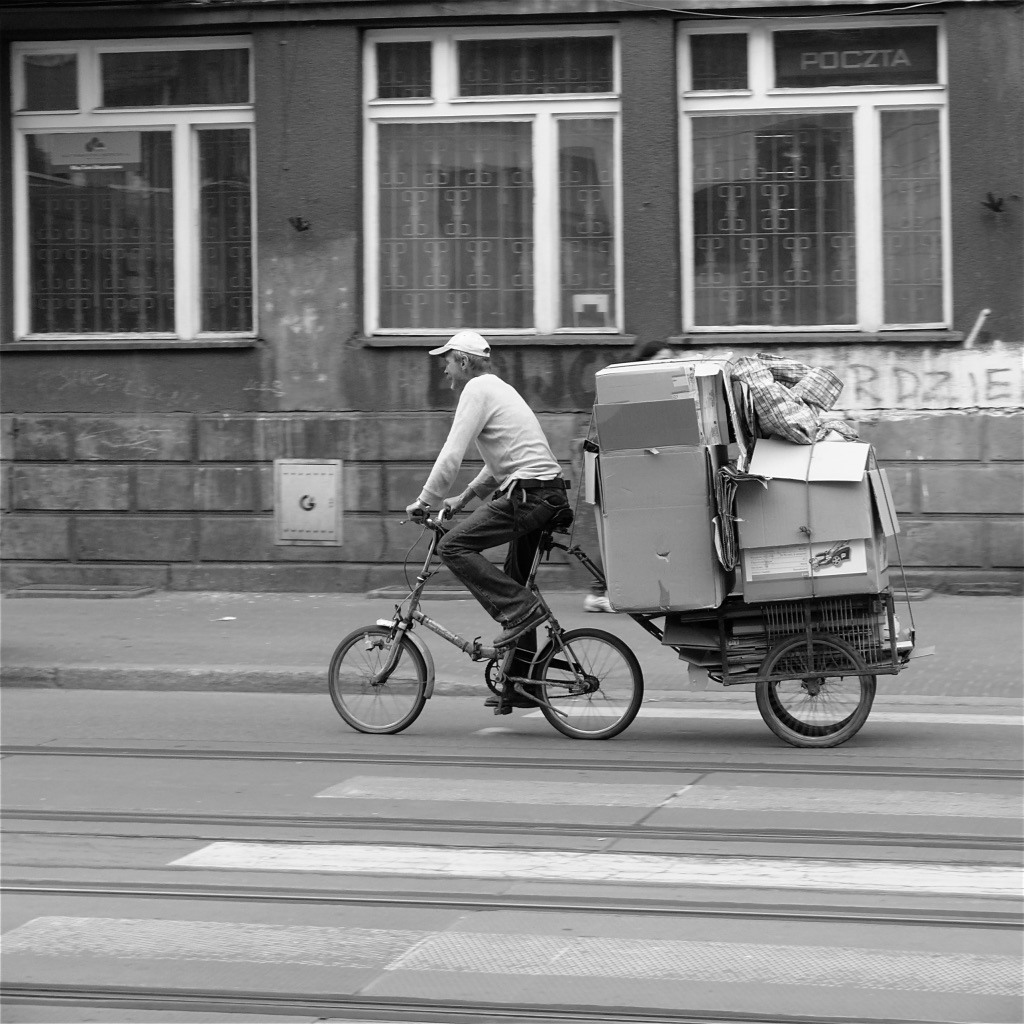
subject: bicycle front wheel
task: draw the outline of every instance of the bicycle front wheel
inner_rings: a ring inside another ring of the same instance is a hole
[[[427,668],[423,657],[411,640],[404,636],[396,640],[391,639],[391,629],[383,627],[370,626],[355,630],[340,642],[331,659],[329,670],[329,691],[336,710],[350,727],[364,733],[381,734],[398,733],[412,723],[423,709],[426,698]],[[394,669],[383,679],[379,678],[397,642],[399,649]]]
[[[766,724],[782,740],[796,747],[833,747],[845,742],[858,732],[869,715],[876,690],[876,676],[868,673],[858,653],[840,638],[813,633],[810,637],[799,636],[783,641],[768,654],[759,672],[763,676],[785,677],[756,683],[757,706]]]
[[[542,698],[556,710],[542,706],[541,710],[548,722],[566,736],[579,739],[606,739],[621,733],[637,716],[643,697],[643,678],[639,662],[629,646],[616,636],[600,630],[585,627],[561,633],[542,654],[535,670]]]

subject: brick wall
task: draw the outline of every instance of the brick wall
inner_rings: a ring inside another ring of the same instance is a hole
[[[227,590],[362,591],[402,582],[402,563],[417,531],[398,523],[405,505],[415,497],[450,425],[450,412],[423,413],[273,414],[9,415],[2,417],[3,584],[7,588],[28,583],[143,584],[172,589]],[[859,428],[888,470],[903,525],[898,545],[912,585],[951,591],[998,589],[1019,592],[1024,559],[1024,414],[977,411],[860,419]],[[344,544],[339,547],[278,546],[274,543],[273,462],[275,458],[343,458]],[[587,431],[587,414],[542,414],[541,419],[567,474],[578,484],[578,439]],[[590,583],[585,571],[558,558],[548,571],[548,587],[582,589]],[[581,505],[576,540],[591,552],[597,548],[589,508]],[[462,483],[477,470],[467,465]]]

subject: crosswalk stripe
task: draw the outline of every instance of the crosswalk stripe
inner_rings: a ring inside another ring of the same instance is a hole
[[[1019,819],[1022,799],[1019,793],[965,793],[940,791],[875,789],[747,786],[624,784],[531,780],[520,785],[509,785],[498,779],[430,778],[387,776],[356,776],[316,794],[318,798],[428,802],[473,802],[509,805],[656,807],[719,811],[754,810],[883,815],[916,815]]]
[[[5,953],[49,957],[110,957],[133,960],[187,960],[400,971],[503,974],[516,976],[617,978],[627,980],[700,981],[1016,996],[1024,991],[1016,956],[840,946],[631,938],[527,933],[404,930],[200,921],[53,916],[34,919],[4,935]]]
[[[516,785],[494,779],[450,779],[384,776],[361,776],[352,778],[315,795],[324,798],[386,800],[489,802],[505,804],[652,807],[664,802],[680,792],[681,785],[615,784],[533,780]]]
[[[171,866],[210,869],[323,872],[377,876],[464,877],[513,880],[755,888],[809,889],[855,892],[894,892],[1021,899],[1020,869],[1012,865],[840,860],[722,856],[634,854],[560,850],[521,850],[369,844],[298,844],[219,841],[171,862]]]

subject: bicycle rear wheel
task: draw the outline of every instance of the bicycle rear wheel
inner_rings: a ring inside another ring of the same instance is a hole
[[[643,676],[639,663],[631,649],[618,636],[599,630],[585,627],[561,633],[561,639],[555,638],[542,654],[536,666],[534,677],[540,681],[541,697],[560,713],[542,706],[541,711],[554,728],[573,739],[606,739],[621,733],[637,716],[643,697]]]
[[[793,746],[822,748],[840,745],[857,733],[869,716],[876,690],[876,676],[868,673],[858,653],[839,637],[812,633],[810,637],[799,636],[783,641],[768,654],[760,669],[761,676],[788,676],[770,681],[759,680],[755,685],[757,706],[766,724],[777,736]]]
[[[329,670],[329,691],[335,708],[346,723],[360,732],[376,734],[398,733],[412,723],[423,709],[426,698],[427,669],[423,657],[411,640],[404,636],[392,641],[389,627],[367,626],[353,631],[340,642],[331,659]],[[400,645],[398,659],[392,672],[384,679],[378,679],[387,662],[394,642]]]

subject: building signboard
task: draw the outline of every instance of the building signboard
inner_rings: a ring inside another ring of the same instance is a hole
[[[933,84],[938,82],[938,57],[937,30],[933,25],[900,27],[809,31],[780,31],[774,33],[775,83],[777,88],[801,88]]]
[[[44,137],[53,167],[65,167],[71,170],[121,170],[127,165],[136,165],[140,164],[141,135],[139,131],[113,132],[57,133]]]

